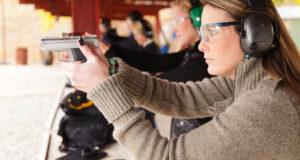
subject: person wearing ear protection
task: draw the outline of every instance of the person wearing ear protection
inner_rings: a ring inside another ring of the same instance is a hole
[[[142,20],[143,19],[143,15],[140,11],[136,10],[132,10],[134,11],[129,12],[126,18],[126,26],[129,32],[129,36],[122,40],[117,42],[116,43],[124,48],[136,50],[142,50],[142,46],[141,48],[134,39],[132,31],[133,24],[137,22]]]
[[[134,23],[133,26],[133,35],[135,40],[144,50],[142,51],[147,52],[153,53],[160,54],[159,48],[155,42],[154,43],[153,35],[153,31],[151,25],[147,20],[143,19],[142,20]]]
[[[138,70],[126,64],[120,59],[111,60],[116,63],[108,63],[103,55],[99,55],[86,45],[79,46],[81,50],[88,60],[84,63],[71,63],[69,73],[70,79],[77,88],[88,92],[88,96],[94,101],[99,109],[115,128],[114,136],[118,142],[124,146],[135,159],[152,160],[194,160],[198,159],[209,160],[300,160],[300,55],[284,24],[271,0],[260,1],[252,0],[232,0],[228,1],[212,0],[200,0],[204,7],[202,15],[200,30],[201,41],[198,48],[204,53],[209,73],[218,76],[213,78],[208,78],[197,82],[177,83],[165,81],[142,73]],[[157,130],[152,128],[149,122],[144,119],[144,112],[132,110],[134,104],[143,105],[143,107],[154,112],[176,117],[192,118],[213,116],[212,120],[204,125],[188,133],[169,140],[160,136]]]

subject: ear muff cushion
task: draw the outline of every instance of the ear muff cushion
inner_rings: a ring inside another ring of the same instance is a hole
[[[198,6],[193,7],[190,11],[190,16],[192,23],[195,28],[199,28],[201,25],[201,18],[203,10],[203,7],[202,7],[198,5]]]
[[[243,20],[243,27],[242,29],[244,33],[242,34],[241,39],[241,44],[244,52],[251,55],[255,57],[259,57],[263,54],[260,53],[264,53],[271,49],[275,36],[272,20],[267,17],[267,16],[255,14],[247,17]]]
[[[275,42],[276,40],[277,35],[276,22],[264,14],[260,13],[256,13],[258,14],[252,14],[242,18],[241,25],[241,46],[245,54],[249,56],[257,57],[261,57],[268,52],[268,51],[276,46]],[[255,10],[262,11],[267,7],[263,1],[249,0],[248,5],[251,10]]]

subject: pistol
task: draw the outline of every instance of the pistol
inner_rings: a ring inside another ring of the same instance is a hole
[[[58,55],[59,59],[62,61],[79,61],[83,63],[87,60],[79,48],[78,43],[81,39],[82,39],[85,44],[87,44],[97,47],[99,46],[97,37],[95,36],[75,36],[73,37],[62,38],[54,37],[50,37],[42,38],[41,41],[41,47],[48,51],[53,52],[57,52],[62,55]],[[61,51],[65,51],[72,54],[64,54],[62,53],[67,53]]]

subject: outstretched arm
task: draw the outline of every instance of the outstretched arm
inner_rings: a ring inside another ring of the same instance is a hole
[[[205,79],[196,83],[192,82],[182,83],[173,83],[150,76],[145,75],[138,70],[125,64],[120,58],[118,61],[119,68],[117,73],[110,77],[109,78],[108,70],[109,66],[105,58],[102,54],[97,54],[97,51],[87,46],[84,46],[80,48],[87,58],[86,63],[79,63],[71,64],[72,68],[70,69],[69,76],[74,86],[87,92],[101,82],[107,85],[114,85],[118,86],[124,95],[134,101],[138,105],[142,105],[147,109],[151,111],[161,113],[167,115],[179,117],[202,117],[211,116],[218,112],[219,108],[215,103],[221,101],[231,98],[233,95],[233,81],[223,78],[219,78]],[[109,81],[103,81],[109,79]]]
[[[135,104],[144,106],[148,110],[171,116],[182,117],[197,117],[202,116],[204,117],[213,115],[216,110],[214,103],[231,98],[233,95],[233,81],[223,78],[204,79],[203,81],[182,83],[174,83],[151,76],[143,74],[138,70],[129,66],[119,59],[117,64],[119,64],[118,73],[110,77],[108,81],[102,83],[107,86],[113,85],[118,86],[124,95],[133,100]],[[116,93],[122,97],[121,93]]]
[[[227,107],[227,110],[215,115],[213,120],[202,126],[188,133],[181,136],[177,139],[168,140],[162,137],[157,130],[152,128],[150,122],[145,120],[143,111],[134,111],[132,108],[133,102],[118,84],[108,82],[114,80],[110,79],[100,84],[89,92],[89,96],[95,103],[98,108],[115,127],[114,136],[118,142],[127,148],[129,152],[137,159],[150,160],[157,160],[208,159],[222,159],[226,160],[237,159],[265,159],[265,157],[276,157],[280,159],[277,155],[281,153],[283,148],[288,149],[288,147],[283,147],[281,142],[293,143],[294,139],[298,134],[297,126],[288,134],[284,134],[288,137],[282,136],[290,122],[295,122],[295,116],[284,120],[284,125],[281,117],[283,112],[287,118],[290,113],[284,113],[282,106],[289,106],[289,104],[283,104],[276,102],[269,96],[252,94],[247,96],[248,100],[243,99],[237,100],[231,105],[225,102],[219,104],[220,107]],[[260,96],[268,97],[268,102],[275,102],[271,104],[263,102],[265,99],[256,99]],[[282,125],[278,126],[279,122]]]

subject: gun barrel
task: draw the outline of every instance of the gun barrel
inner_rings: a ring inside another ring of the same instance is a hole
[[[81,37],[83,39],[85,43],[93,45],[96,47],[98,47],[98,41],[96,36],[85,36],[79,37],[81,36],[75,36],[77,37],[61,38],[55,38],[57,37],[49,38],[45,38],[41,39],[41,47],[45,49],[46,50],[54,52],[63,51],[69,51],[70,49],[74,49],[79,48],[78,43]]]

